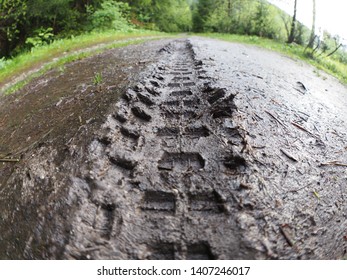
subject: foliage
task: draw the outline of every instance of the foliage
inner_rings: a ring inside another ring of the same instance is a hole
[[[9,55],[12,50],[16,48],[21,35],[21,27],[23,27],[25,22],[25,18],[27,10],[26,1],[24,0],[0,0],[0,57]]]
[[[101,84],[103,80],[102,75],[99,71],[98,73],[95,73],[93,80],[93,84],[95,85],[99,85]]]
[[[89,32],[93,30],[103,30],[112,29],[120,31],[132,31],[135,27],[129,22],[132,22],[142,27],[171,32],[191,31],[192,24],[190,4],[192,0],[84,0],[0,0],[0,57],[15,55],[26,50],[52,41],[53,37],[56,39],[79,35],[85,32]]]
[[[200,0],[195,5],[193,13],[193,23],[194,31],[199,32],[212,32],[254,35],[281,40],[286,36],[284,23],[281,18],[282,12],[277,8],[266,1],[260,0]]]
[[[193,16],[193,28],[195,32],[200,32],[207,31],[208,28],[209,30],[208,23],[209,19],[214,7],[214,1],[212,0],[199,0],[194,7]]]
[[[191,12],[186,0],[179,0],[173,1],[168,0],[164,1],[160,1],[161,5],[158,5],[159,1],[154,7],[154,19],[156,23],[160,30],[168,32],[190,31],[191,27]]]
[[[129,13],[130,9],[128,3],[117,2],[111,0],[107,0],[101,3],[101,7],[94,12],[91,16],[92,29],[98,30],[102,30],[113,29],[120,31],[126,31],[131,28],[128,21],[126,17]]]
[[[142,23],[146,26],[150,26],[154,29],[158,29],[162,31],[169,32],[190,31],[192,26],[191,10],[190,9],[189,0],[123,0],[126,2],[132,7],[132,18],[133,22]]]
[[[4,69],[7,65],[8,64],[6,59],[3,57],[1,58],[0,59],[0,70]]]
[[[45,28],[41,27],[33,32],[34,34],[34,36],[33,37],[29,37],[27,38],[25,43],[30,49],[47,44],[51,43],[53,41],[54,35],[52,32],[53,32],[53,28],[49,27],[50,28]]]
[[[74,0],[56,0],[52,1],[40,0],[27,0],[27,23],[29,23],[29,28],[28,33],[32,33],[29,31],[42,27],[49,27],[53,28],[54,32],[56,33],[76,28],[77,24],[78,12],[72,8]]]

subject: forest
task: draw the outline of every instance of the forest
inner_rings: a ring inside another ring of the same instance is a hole
[[[42,45],[50,43],[54,40],[102,30],[113,30],[125,32],[133,32],[137,29],[146,29],[167,32],[194,32],[201,33],[205,32],[236,34],[268,38],[285,43],[293,43],[309,47],[309,55],[334,55],[336,59],[343,63],[347,63],[347,56],[342,47],[339,37],[325,32],[323,38],[317,36],[296,19],[296,8],[297,0],[293,0],[293,15],[289,15],[264,0],[125,0],[121,1],[109,0],[0,0],[0,59],[12,57]]]

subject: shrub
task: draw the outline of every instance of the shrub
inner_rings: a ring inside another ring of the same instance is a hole
[[[30,49],[47,44],[51,43],[53,40],[54,36],[53,32],[53,28],[45,28],[41,27],[33,32],[33,37],[28,37],[25,42],[26,47],[29,47]]]
[[[117,2],[111,0],[107,0],[101,3],[101,7],[91,14],[92,30],[101,30],[114,29],[120,31],[127,31],[131,29],[131,26],[127,18],[127,14],[129,13],[130,8],[128,3]]]
[[[0,70],[6,67],[7,63],[6,59],[4,58],[6,57],[2,57],[1,59],[0,57]]]

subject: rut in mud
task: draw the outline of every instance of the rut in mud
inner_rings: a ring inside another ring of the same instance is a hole
[[[194,60],[194,54],[189,43],[183,41],[168,46],[160,51],[167,52],[167,61],[157,66],[152,75],[144,82],[129,90],[117,104],[114,115],[109,117],[98,140],[91,145],[90,152],[93,156],[93,167],[88,180],[75,179],[76,189],[83,183],[89,189],[74,225],[75,230],[65,253],[65,258],[92,258],[151,259],[223,259],[252,257],[252,251],[242,250],[238,227],[235,221],[236,214],[233,192],[238,186],[238,177],[247,170],[246,161],[239,154],[242,144],[241,132],[233,127],[232,118],[235,107],[232,94],[221,88],[212,88],[208,82],[201,61]],[[81,247],[87,250],[81,255]]]
[[[34,81],[20,92],[0,99],[0,157],[19,158],[19,162],[4,162],[0,166],[0,259],[27,259],[342,259],[347,255],[347,162],[346,123],[347,115],[346,88],[329,76],[317,76],[311,67],[277,54],[253,47],[200,38],[164,40],[108,51],[95,57],[67,65],[64,72],[53,71]],[[95,73],[101,73],[104,81],[101,85],[90,85]]]

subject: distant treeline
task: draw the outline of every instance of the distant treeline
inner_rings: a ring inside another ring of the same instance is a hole
[[[191,31],[192,25],[192,16],[191,8],[188,0],[125,0],[121,1],[109,0],[0,0],[0,57],[13,55],[41,44],[48,43],[54,39],[76,35],[94,30],[103,29],[112,29],[122,31],[126,31],[136,26],[142,28],[172,32]]]
[[[55,39],[64,38],[92,31],[111,29],[122,31],[127,31],[137,28],[157,30],[168,32],[212,32],[253,35],[274,39],[286,42],[290,32],[292,20],[290,16],[264,0],[124,0],[120,1],[112,0],[0,0],[0,58],[12,56],[40,45],[49,43]],[[298,22],[296,24],[294,42],[303,45],[309,40],[310,30]]]

